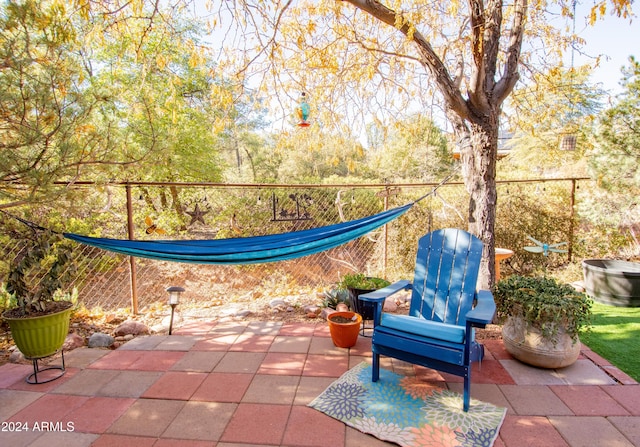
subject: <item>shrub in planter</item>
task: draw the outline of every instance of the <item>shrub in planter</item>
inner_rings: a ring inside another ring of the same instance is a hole
[[[344,275],[338,286],[343,289],[348,289],[375,290],[388,286],[391,282],[380,278],[366,276],[362,273],[356,273],[352,274],[348,274]]]
[[[575,362],[580,352],[579,331],[589,325],[591,312],[591,302],[584,293],[579,292],[569,285],[560,283],[550,277],[529,277],[514,275],[497,283],[493,291],[499,321],[504,323],[502,333],[505,347],[515,358],[535,366],[550,368],[557,368],[567,366]]]
[[[2,315],[9,323],[14,341],[22,353],[28,358],[41,358],[55,353],[63,344],[68,331],[70,315],[73,305],[73,295],[64,292],[65,285],[69,282],[75,270],[70,245],[60,234],[38,230],[24,235],[26,246],[11,264],[5,287],[5,301],[14,304],[13,308],[5,311]]]
[[[351,307],[355,312],[361,315],[364,320],[369,320],[373,319],[374,305],[371,303],[366,303],[362,302],[358,299],[359,295],[373,291],[390,285],[389,281],[379,278],[366,276],[362,273],[346,274],[339,283],[338,287],[349,291],[349,299]]]

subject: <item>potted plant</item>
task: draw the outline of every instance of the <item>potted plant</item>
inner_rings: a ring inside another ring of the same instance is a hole
[[[26,245],[10,266],[5,288],[8,300],[14,307],[3,312],[2,316],[8,322],[14,342],[25,357],[32,359],[44,358],[57,352],[63,344],[68,333],[70,316],[73,306],[71,295],[64,292],[64,287],[69,281],[74,271],[74,265],[71,253],[71,246],[60,235],[47,230],[34,230],[24,237]]]
[[[348,348],[355,345],[359,334],[360,326],[362,322],[362,316],[356,313],[349,311],[337,311],[328,315],[327,319],[329,326],[331,338],[335,346],[343,348]]]
[[[363,318],[358,314],[349,310],[349,295],[347,290],[342,288],[334,288],[324,292],[323,306],[327,309],[326,316],[332,340],[335,346],[345,348],[353,347],[356,344],[361,323]]]
[[[590,324],[591,302],[584,293],[579,292],[570,285],[560,283],[550,277],[529,277],[514,275],[506,279],[498,282],[494,289],[494,298],[496,303],[498,319],[504,323],[502,333],[504,345],[509,353],[522,362],[544,368],[559,368],[571,365],[577,360],[580,352],[579,331]]]
[[[334,288],[323,293],[324,298],[322,304],[323,307],[335,310],[349,310],[349,295],[347,290],[339,288]]]
[[[363,320],[369,320],[373,319],[374,303],[367,303],[360,301],[358,297],[363,294],[371,292],[387,286],[391,283],[381,278],[369,277],[361,273],[345,274],[338,285],[339,288],[347,290],[349,294],[349,300],[353,311],[361,315]]]

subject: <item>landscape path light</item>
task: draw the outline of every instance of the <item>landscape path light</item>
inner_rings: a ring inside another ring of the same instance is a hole
[[[171,307],[171,313],[169,329],[169,335],[173,334],[172,333],[172,328],[174,316],[175,307],[179,304],[181,293],[185,291],[185,289],[181,287],[177,286],[172,286],[165,289],[169,294],[169,298],[168,302]]]

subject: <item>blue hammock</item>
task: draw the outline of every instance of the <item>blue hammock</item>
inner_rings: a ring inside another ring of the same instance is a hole
[[[69,233],[64,233],[65,238],[87,245],[126,255],[168,261],[203,264],[247,264],[273,262],[293,259],[327,250],[339,246],[368,233],[405,213],[415,202],[371,216],[352,221],[301,231],[253,237],[203,240],[163,240],[149,241],[96,238]]]

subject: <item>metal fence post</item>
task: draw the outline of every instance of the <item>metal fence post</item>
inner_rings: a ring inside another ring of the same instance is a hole
[[[130,275],[131,297],[131,302],[132,312],[134,315],[138,313],[137,280],[137,273],[135,257],[129,256]],[[131,191],[131,185],[127,183],[125,186],[126,192],[127,223],[128,235],[129,240],[135,240],[133,217]]]
[[[570,263],[572,259],[573,249],[574,228],[575,212],[575,203],[576,187],[577,179],[573,178],[575,179],[571,179],[570,211],[569,231],[568,240],[568,260]]]

